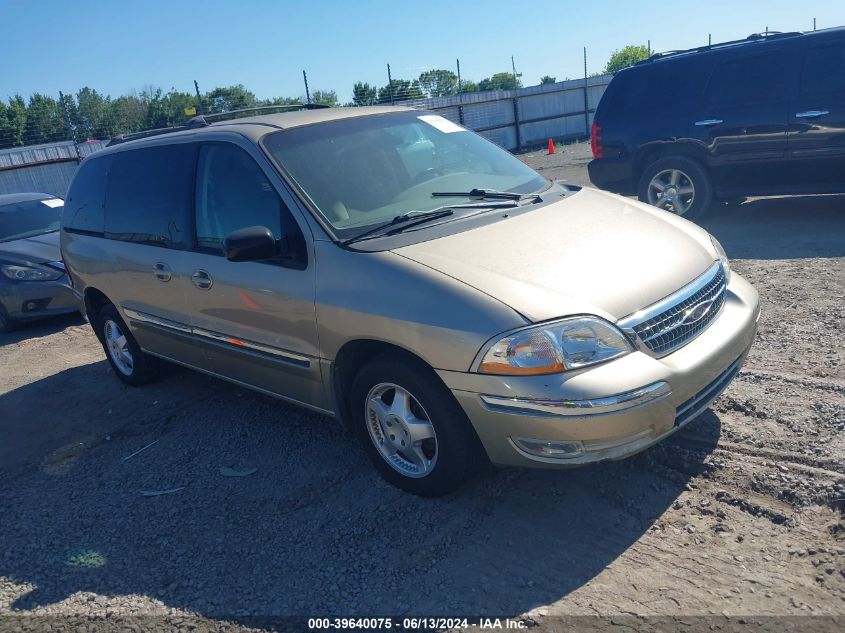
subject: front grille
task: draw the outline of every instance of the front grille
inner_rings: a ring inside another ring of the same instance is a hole
[[[656,314],[651,310],[646,309],[644,317],[624,323],[624,327],[633,331],[642,343],[656,355],[663,355],[675,350],[689,342],[708,327],[721,311],[725,301],[726,277],[720,264],[716,264],[703,276],[688,287],[690,293],[683,289],[674,295],[658,305],[657,310],[668,300],[668,305]]]
[[[676,428],[682,426],[695,417],[701,412],[727,388],[730,383],[740,370],[742,357],[735,361],[713,381],[700,391],[694,396],[677,407],[674,425]]]

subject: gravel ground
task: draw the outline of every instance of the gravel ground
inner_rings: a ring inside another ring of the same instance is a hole
[[[95,616],[103,626],[118,616],[138,616],[124,630],[193,626],[214,629],[224,620],[240,620],[230,630],[251,626],[248,616],[406,615],[459,614],[516,616],[527,613],[541,625],[555,615],[845,615],[845,198],[832,196],[754,200],[715,207],[703,224],[723,242],[737,269],[759,289],[764,307],[758,337],[743,372],[714,406],[673,438],[630,460],[561,472],[488,469],[448,499],[424,500],[401,493],[381,481],[352,440],[332,420],[182,369],[168,368],[162,381],[141,389],[125,388],[111,373],[90,328],[78,318],[57,318],[0,337],[0,615]],[[521,156],[548,176],[585,184],[589,148],[577,143],[549,157],[540,152]],[[50,617],[0,622],[50,622]],[[141,492],[174,491],[153,497]]]

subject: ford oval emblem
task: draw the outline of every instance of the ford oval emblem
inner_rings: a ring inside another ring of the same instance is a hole
[[[693,306],[687,309],[684,313],[680,323],[684,325],[693,325],[706,317],[712,308],[715,299],[709,299]]]

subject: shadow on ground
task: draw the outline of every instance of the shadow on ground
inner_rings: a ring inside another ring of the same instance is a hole
[[[29,442],[21,450],[31,454],[5,473],[0,491],[0,516],[15,518],[3,522],[0,576],[30,585],[8,607],[15,611],[51,605],[83,591],[114,597],[117,602],[137,600],[138,595],[211,617],[335,614],[462,613],[518,614],[566,595],[589,581],[629,548],[675,500],[719,440],[720,419],[710,411],[694,422],[698,449],[692,456],[670,440],[631,460],[569,471],[487,470],[450,498],[424,501],[383,484],[358,448],[335,422],[188,371],[171,370],[162,382],[140,390],[119,386],[105,361],[70,369],[0,396],[0,434],[20,425],[33,437],[52,433],[48,420],[60,418],[63,431],[61,443],[76,450]],[[243,478],[221,476],[220,467],[259,469]],[[140,492],[177,489],[174,493],[145,498]],[[143,453],[126,457],[155,441]]]
[[[816,195],[769,198],[753,198],[740,203],[722,203],[714,205],[709,212],[699,223],[720,240],[731,258],[746,259],[788,259],[845,256],[845,195]]]
[[[77,312],[65,314],[32,321],[25,321],[16,323],[11,331],[0,333],[0,346],[14,344],[23,340],[37,338],[52,335],[68,327],[81,325],[85,323],[85,319]]]

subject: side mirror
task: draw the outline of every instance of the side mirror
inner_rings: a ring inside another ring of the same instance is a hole
[[[262,226],[252,226],[236,230],[231,233],[223,240],[223,253],[227,259],[234,262],[255,261],[279,257],[282,253],[272,232],[269,228]]]

